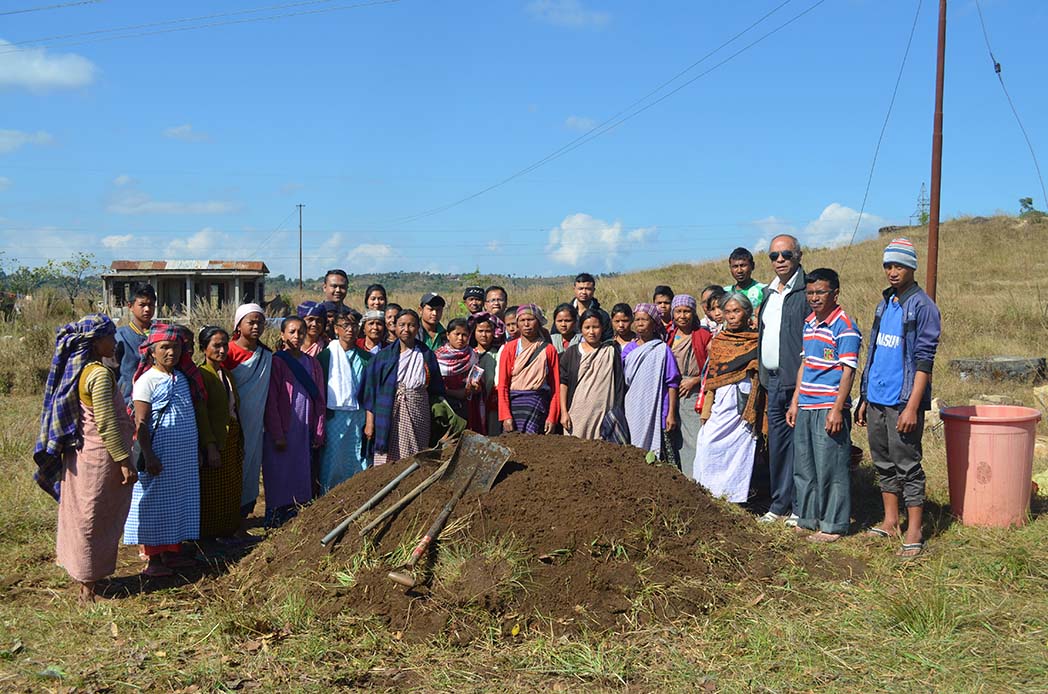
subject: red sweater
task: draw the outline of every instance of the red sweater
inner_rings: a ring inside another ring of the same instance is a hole
[[[515,361],[519,337],[508,342],[502,350],[499,362],[498,413],[500,422],[512,418],[509,395],[512,388],[511,378]],[[547,421],[554,424],[559,422],[560,409],[559,392],[559,366],[558,355],[555,348],[552,344],[547,344],[545,348],[546,362],[546,382],[551,390],[550,406]]]

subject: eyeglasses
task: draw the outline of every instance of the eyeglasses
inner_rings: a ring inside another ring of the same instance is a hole
[[[796,255],[794,251],[790,250],[786,250],[781,252],[769,252],[768,257],[773,262],[777,261],[781,255],[782,258],[787,261],[792,260]]]
[[[804,294],[808,297],[823,296],[832,293],[833,290],[806,290]]]

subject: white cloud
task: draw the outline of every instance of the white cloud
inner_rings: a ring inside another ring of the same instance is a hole
[[[401,259],[399,253],[391,246],[387,244],[365,243],[356,246],[347,253],[346,260],[353,272],[363,273],[389,270],[400,264]]]
[[[858,241],[874,237],[880,227],[888,225],[890,221],[876,214],[864,212],[856,232],[856,224],[859,219],[859,211],[835,202],[825,207],[818,218],[809,222],[800,229],[773,216],[754,221],[763,234],[754,244],[755,250],[765,250],[773,237],[779,234],[792,234],[799,239],[803,247],[833,247],[848,244],[854,232],[854,240]]]
[[[759,251],[766,250],[769,244],[771,239],[780,234],[796,234],[796,228],[787,222],[775,216],[769,216],[752,222],[761,231],[761,235],[753,245],[755,250]]]
[[[4,190],[11,186],[12,181],[9,177],[0,176],[0,191]]]
[[[210,140],[210,135],[194,130],[192,124],[181,124],[183,125],[173,126],[168,128],[163,131],[164,137],[184,142],[193,143],[205,142]]]
[[[113,183],[118,189],[113,195],[107,208],[108,212],[125,215],[164,214],[193,214],[202,215],[225,214],[239,210],[239,205],[230,201],[215,200],[194,202],[177,202],[156,200],[146,193],[136,188],[135,181],[126,175],[117,176]]]
[[[0,129],[0,154],[12,152],[26,145],[46,145],[52,143],[54,139],[51,134],[44,131],[38,131],[34,133],[7,129]]]
[[[557,227],[550,230],[546,251],[554,261],[575,267],[582,265],[593,267],[601,265],[607,270],[612,270],[619,256],[642,247],[656,235],[656,227],[643,227],[625,231],[620,221],[610,223],[583,213],[568,215]]]
[[[20,48],[0,38],[0,88],[5,87],[25,88],[36,91],[42,91],[50,89],[73,88],[85,86],[93,82],[98,69],[92,62],[81,56],[73,54],[49,54],[43,47]]]
[[[598,124],[595,120],[591,118],[581,116],[571,115],[565,121],[565,125],[568,129],[580,132],[587,132],[593,129]]]
[[[3,222],[19,226],[14,230],[0,230],[0,248],[6,253],[3,257],[9,271],[13,265],[41,266],[50,259],[61,262],[70,258],[78,251],[90,251],[95,245],[95,237],[85,238],[77,237],[76,243],[71,243],[69,231],[51,226],[33,226],[8,219]]]
[[[533,18],[553,25],[569,27],[604,27],[610,20],[610,13],[586,9],[581,0],[534,0],[526,6],[526,10]]]
[[[809,222],[801,233],[802,243],[812,247],[829,247],[848,244],[854,232],[856,241],[875,236],[878,228],[889,224],[889,220],[874,214],[864,212],[856,232],[856,224],[859,220],[859,212],[838,203],[832,203],[825,208],[817,219]]]
[[[133,234],[128,234],[126,235],[109,235],[102,238],[101,241],[102,245],[106,248],[115,250],[124,248],[130,245],[134,238]]]
[[[186,238],[173,240],[165,247],[164,257],[173,258],[204,259],[208,256],[226,255],[228,251],[233,251],[235,246],[229,235],[209,227],[206,227]]]

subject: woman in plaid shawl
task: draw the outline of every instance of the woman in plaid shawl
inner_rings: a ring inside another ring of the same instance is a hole
[[[58,329],[54,355],[45,391],[40,434],[35,455],[39,468],[35,478],[45,490],[59,498],[58,527],[56,545],[57,560],[80,585],[80,603],[95,602],[95,582],[115,572],[120,535],[130,506],[132,486],[138,477],[130,457],[132,427],[113,373],[102,365],[101,360],[112,357],[115,351],[115,325],[106,315],[94,314]]]
[[[135,377],[132,391],[137,437],[146,466],[134,488],[131,508],[124,530],[124,544],[142,544],[148,563],[142,574],[148,576],[171,576],[174,569],[194,565],[194,560],[181,557],[181,542],[199,537],[200,501],[197,408],[206,398],[202,377],[190,358],[182,328],[172,325],[154,324],[141,348],[142,360]],[[198,416],[207,417],[202,408]]]
[[[445,386],[435,354],[418,339],[420,323],[418,314],[413,309],[400,310],[395,322],[398,342],[378,352],[370,361],[365,374],[363,401],[366,412],[364,436],[372,441],[374,448],[374,465],[380,465],[409,457],[429,446],[431,429],[431,405],[445,394]]]

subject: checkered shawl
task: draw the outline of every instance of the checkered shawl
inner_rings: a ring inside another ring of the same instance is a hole
[[[98,337],[115,334],[116,326],[110,318],[103,314],[91,314],[74,323],[70,323],[57,329],[54,354],[45,387],[40,423],[40,430],[34,452],[34,459],[38,468],[34,475],[37,484],[57,501],[59,497],[59,485],[62,469],[62,455],[67,446],[80,444],[78,381],[85,366],[89,363],[92,343]]]
[[[156,343],[167,341],[179,341],[182,346],[181,356],[176,368],[186,376],[194,403],[206,401],[207,395],[202,376],[192,360],[192,344],[186,338],[181,328],[175,325],[157,323],[152,326],[146,338],[139,347],[140,355],[140,362],[132,381],[136,381],[154,365],[153,355],[149,348]]]

